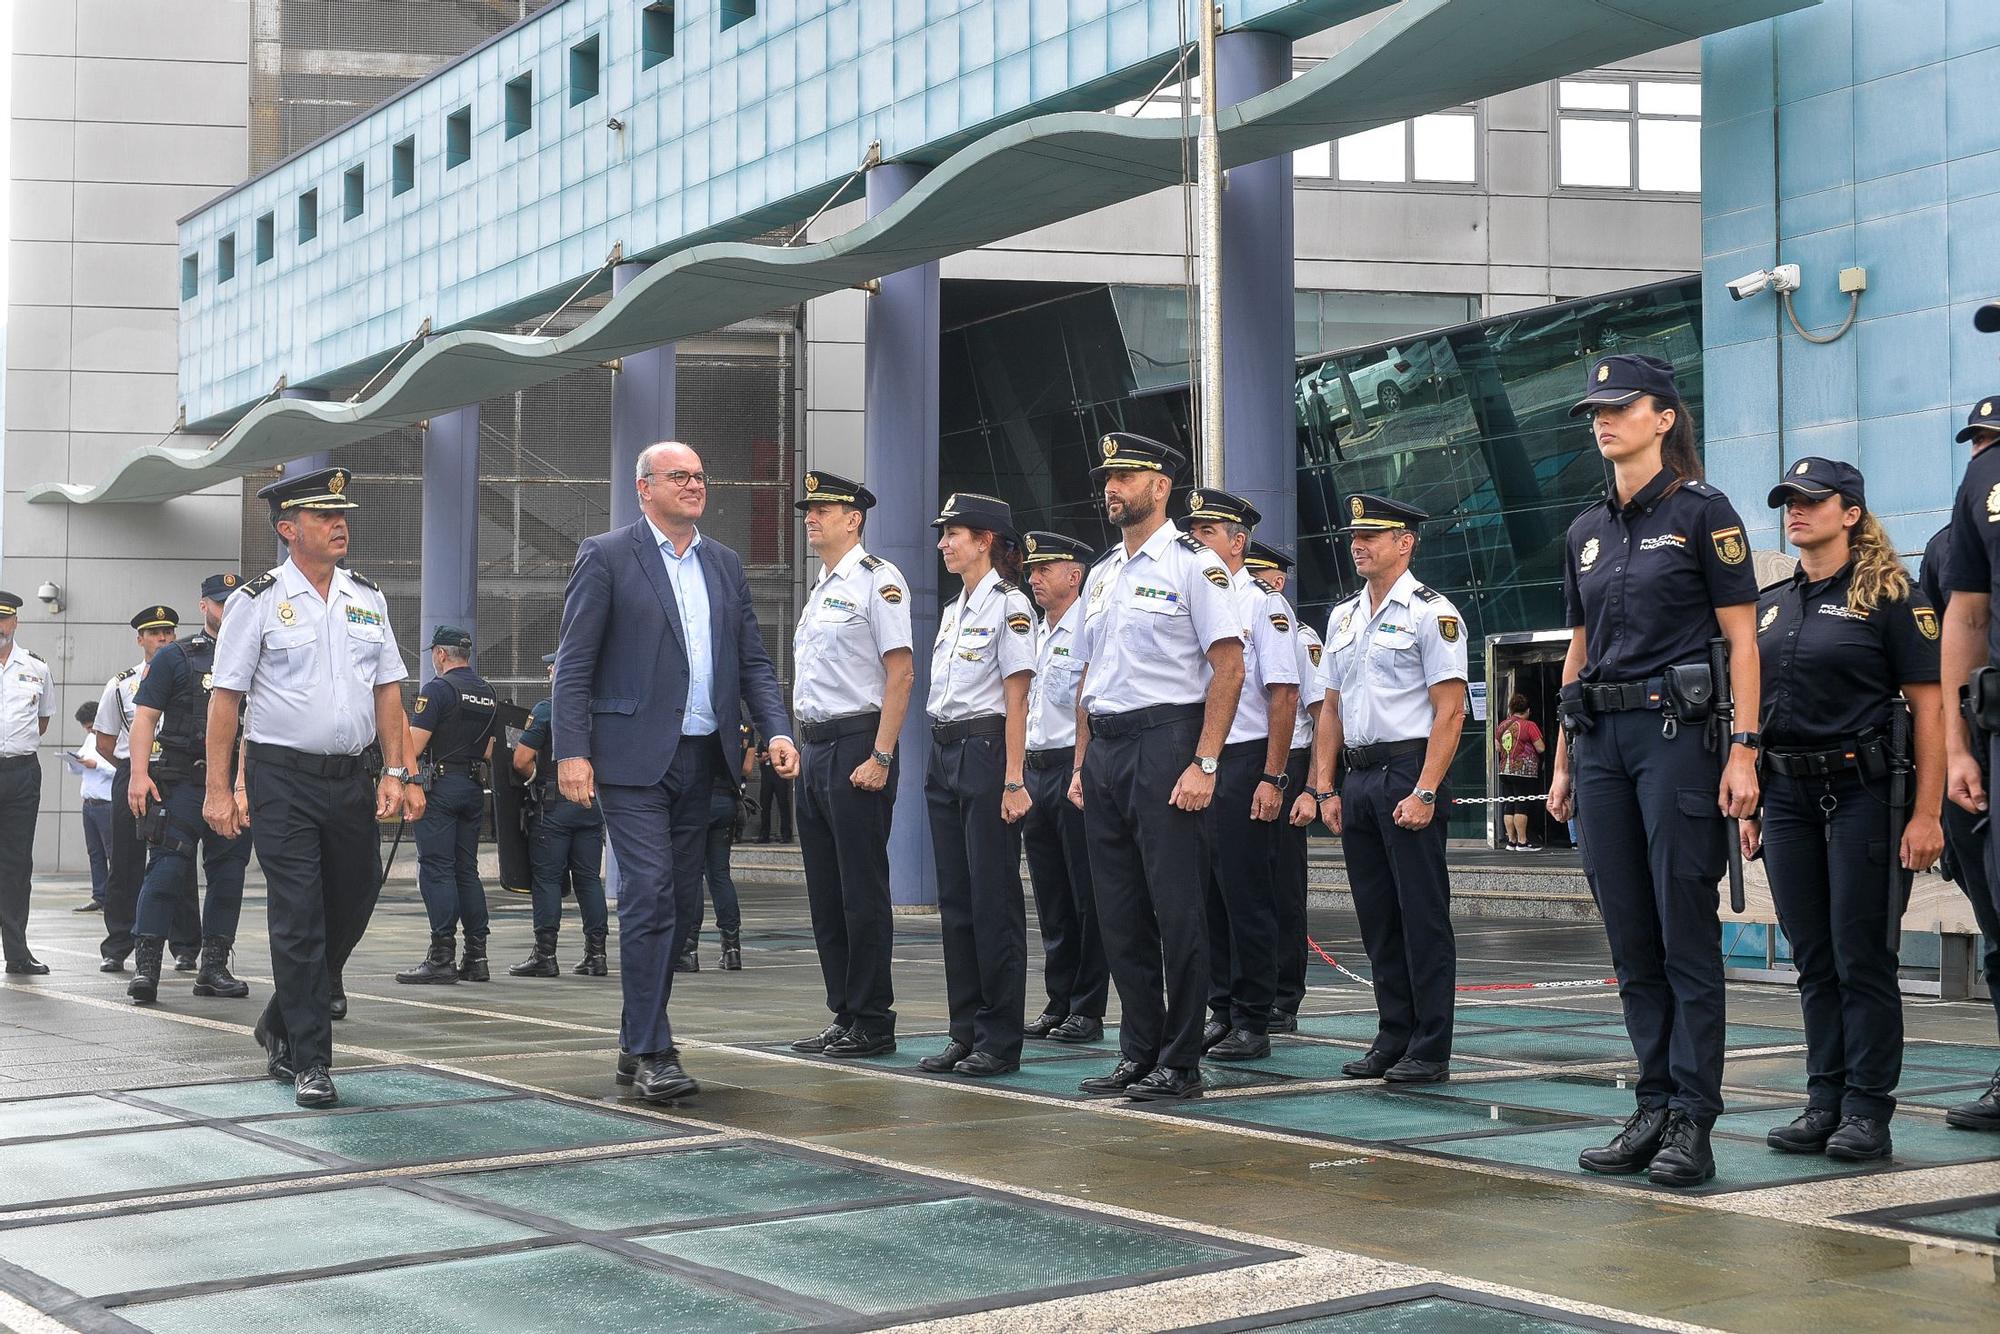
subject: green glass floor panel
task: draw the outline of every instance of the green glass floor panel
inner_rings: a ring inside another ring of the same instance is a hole
[[[0,1209],[29,1203],[140,1191],[159,1191],[206,1183],[320,1170],[319,1165],[308,1158],[250,1142],[208,1127],[172,1127],[152,1131],[0,1146]]]
[[[1371,1042],[1377,1034],[1379,1023],[1378,1015],[1372,1012],[1319,1016],[1301,1016],[1298,1021],[1300,1033],[1310,1036],[1363,1043]]]
[[[1461,1006],[1456,1010],[1455,1019],[1503,1028],[1555,1028],[1580,1027],[1620,1021],[1620,1015],[1616,1009],[1593,1011],[1517,1005],[1484,1005],[1471,1007]]]
[[[1802,1045],[1805,1040],[1802,1030],[1750,1024],[1727,1024],[1724,1043],[1730,1049]],[[1629,1051],[1629,1040],[1622,1022],[1611,1022],[1577,1030],[1616,1039],[1626,1043]]]
[[[1729,1060],[1725,1062],[1723,1081],[1725,1085],[1802,1094],[1806,1091],[1807,1077],[1802,1053]]]
[[[1920,1215],[1905,1215],[1897,1221],[1880,1220],[1892,1227],[1901,1223],[1945,1233],[1955,1237],[1992,1244],[1999,1235],[1995,1229],[2000,1227],[2000,1203],[1990,1203],[1982,1206]]]
[[[1636,1109],[1635,1093],[1630,1087],[1620,1088],[1611,1080],[1600,1080],[1522,1077],[1498,1080],[1454,1081],[1437,1085],[1416,1086],[1410,1091],[1482,1104],[1504,1103],[1566,1113],[1605,1117],[1622,1120]]]
[[[410,1103],[487,1098],[507,1095],[509,1089],[419,1071],[388,1069],[336,1073],[336,1081],[341,1107],[386,1107]],[[266,1079],[134,1091],[137,1096],[200,1117],[228,1119],[277,1113],[299,1113],[290,1085]]]
[[[91,1095],[76,1095],[0,1103],[0,1140],[53,1135],[82,1134],[142,1126],[177,1124],[176,1118]]]
[[[1333,1094],[1317,1093],[1262,1095],[1189,1105],[1185,1111],[1194,1116],[1359,1140],[1386,1141],[1471,1133],[1514,1125],[1573,1124],[1576,1118],[1543,1112],[1523,1112],[1420,1096],[1375,1088]]]
[[[2000,1050],[1993,1047],[1958,1044],[1905,1043],[1904,1062],[1906,1066],[1935,1070],[1961,1071],[1984,1079],[2000,1068]],[[1906,1082],[1916,1082],[1905,1075]]]
[[[1359,1058],[1363,1053],[1355,1048],[1333,1046],[1322,1043],[1301,1042],[1281,1037],[1272,1039],[1272,1049],[1269,1055],[1248,1062],[1230,1063],[1203,1061],[1203,1071],[1210,1074],[1227,1064],[1302,1079],[1325,1080],[1343,1078],[1340,1067]]]
[[[1423,1146],[1427,1151],[1585,1176],[1577,1164],[1577,1156],[1583,1149],[1603,1145],[1615,1132],[1615,1127],[1592,1125],[1477,1139],[1433,1142]],[[1717,1137],[1711,1142],[1719,1171],[1712,1188],[1736,1189],[1847,1174],[1860,1170],[1854,1165],[1839,1164],[1819,1156],[1779,1154],[1761,1143]],[[1644,1175],[1627,1178],[1593,1178],[1645,1185]]]
[[[1516,1312],[1440,1297],[1424,1298],[1333,1314],[1265,1327],[1289,1334],[1559,1334],[1584,1327],[1530,1313]]]
[[[1069,1060],[1098,1058],[1103,1054],[1091,1046],[1029,1041],[1024,1043],[1020,1057],[1022,1065],[1039,1064]]]
[[[1455,1054],[1540,1063],[1611,1061],[1631,1058],[1632,1048],[1622,1034],[1614,1037],[1601,1034],[1572,1032],[1565,1029],[1459,1035],[1454,1042]]]
[[[420,1330],[425,1334],[490,1334],[495,1330],[691,1329],[719,1333],[797,1328],[803,1322],[743,1298],[582,1246],[561,1246],[533,1252],[441,1262],[118,1308],[119,1316],[156,1334],[212,1334],[218,1330],[296,1328],[304,1315],[314,1330]]]
[[[911,1193],[921,1188],[888,1176],[742,1145],[581,1163],[548,1164],[436,1179],[433,1183],[451,1191],[555,1218],[578,1228],[612,1230],[739,1214],[784,1210],[842,1202],[859,1202]]]
[[[220,1280],[232,1280],[425,1252],[502,1243],[541,1235],[518,1225],[386,1187],[367,1187],[154,1211],[138,1215],[93,1218],[0,1231],[0,1257],[87,1297]]]
[[[1935,1117],[1912,1115],[1893,1117],[1890,1126],[1895,1161],[1912,1165],[2000,1159],[2000,1137],[1954,1129]],[[1717,1130],[1761,1140],[1771,1128],[1788,1123],[1805,1109],[1801,1103],[1767,1109],[1729,1113],[1718,1119]]]
[[[971,1197],[674,1234],[640,1242],[666,1254],[754,1278],[812,1297],[875,1315],[939,1303],[993,1298],[1071,1284],[1123,1279],[1135,1281],[1159,1272],[1231,1259],[1235,1253],[1182,1238],[1001,1200]]]
[[[1081,1080],[1107,1074],[1115,1067],[1116,1057],[1099,1052],[1095,1057],[1072,1061],[1040,1062],[1023,1066],[1020,1071],[986,1080],[963,1080],[968,1085],[991,1083],[1010,1089],[1059,1096],[1084,1096],[1078,1086]],[[1280,1083],[1278,1076],[1251,1069],[1237,1068],[1225,1063],[1207,1062],[1201,1067],[1206,1087],[1211,1090],[1256,1086]]]
[[[1989,1085],[1982,1083],[1975,1085],[1963,1085],[1935,1090],[1911,1089],[1899,1088],[1896,1093],[1899,1103],[1915,1105],[1939,1109],[1946,1109],[1977,1100],[1986,1090]],[[1912,1076],[1924,1078],[1926,1072],[1906,1070],[1906,1080]]]
[[[473,1156],[493,1156],[667,1137],[684,1132],[664,1122],[655,1126],[573,1105],[536,1099],[473,1102],[451,1106],[387,1110],[260,1123],[258,1131],[360,1163],[419,1162]]]

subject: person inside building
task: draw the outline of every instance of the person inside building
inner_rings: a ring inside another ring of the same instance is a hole
[[[7,975],[46,975],[50,970],[29,949],[26,933],[31,893],[34,839],[40,802],[42,773],[37,748],[54,710],[55,689],[46,661],[16,642],[20,596],[0,591],[0,949]]]
[[[534,943],[529,957],[508,969],[511,976],[554,977],[561,973],[556,954],[565,881],[576,902],[584,937],[584,954],[572,971],[578,975],[603,977],[608,975],[608,909],[602,869],[604,840],[601,808],[569,801],[556,787],[550,726],[551,701],[545,697],[532,708],[529,726],[521,732],[511,758],[515,771],[534,785],[536,814],[530,831],[531,896]],[[556,653],[543,655],[553,687]]]
[[[1530,703],[1525,694],[1517,692],[1509,698],[1507,715],[1494,732],[1495,769],[1499,782],[1506,845],[1509,851],[1534,852],[1540,848],[1530,840],[1530,804],[1541,797],[1540,773],[1546,742],[1540,728],[1530,716]]]
[[[1800,558],[1794,574],[1762,591],[1756,620],[1761,672],[1762,818],[1741,823],[1742,854],[1764,856],[1774,903],[1797,967],[1807,1046],[1807,1109],[1766,1137],[1773,1149],[1859,1163],[1887,1158],[1892,1152],[1890,1125],[1904,1049],[1897,953],[1888,940],[1890,924],[1902,914],[1909,881],[1899,875],[1893,904],[1885,887],[1893,865],[1911,873],[1931,867],[1942,850],[1943,724],[1937,683],[1939,622],[1935,611],[1913,586],[1889,536],[1866,506],[1864,476],[1847,462],[1808,456],[1789,467],[1767,500],[1782,512],[1785,536]],[[1900,811],[1889,806],[1889,770],[1914,764],[1914,798]],[[1892,706],[1898,693],[1909,701],[1909,729],[1891,727]]]
[[[1726,869],[1728,819],[1746,818],[1757,809],[1759,662],[1755,628],[1757,590],[1743,522],[1726,495],[1702,481],[1693,421],[1669,363],[1650,355],[1619,353],[1595,359],[1574,415],[1588,415],[1591,434],[1615,478],[1604,501],[1585,510],[1568,528],[1564,569],[1566,615],[1573,632],[1562,672],[1561,715],[1570,745],[1558,746],[1547,807],[1554,819],[1577,817],[1584,870],[1606,927],[1628,1032],[1639,1063],[1635,1111],[1609,1143],[1579,1155],[1583,1170],[1608,1174],[1648,1173],[1653,1184],[1693,1188],[1715,1176],[1710,1130],[1722,1109],[1725,997],[1717,886]],[[1738,730],[1724,735],[1715,693],[1732,694]],[[1713,664],[1728,662],[1727,680],[1714,680]]]

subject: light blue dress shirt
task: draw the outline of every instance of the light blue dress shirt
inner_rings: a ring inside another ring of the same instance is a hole
[[[659,548],[666,573],[673,586],[689,662],[689,680],[682,735],[714,735],[718,729],[713,704],[713,661],[709,598],[700,555],[702,540],[698,531],[684,554],[677,554],[670,539],[648,517],[647,522]]]

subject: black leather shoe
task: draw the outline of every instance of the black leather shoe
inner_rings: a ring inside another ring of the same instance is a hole
[[[1267,1033],[1272,1035],[1297,1033],[1299,1027],[1297,1014],[1275,1011],[1271,1014],[1267,1027]]]
[[[106,973],[123,973],[125,966],[125,955],[108,956],[108,955],[101,958],[99,971]]]
[[[1449,1080],[1449,1066],[1447,1061],[1430,1061],[1406,1057],[1389,1068],[1382,1077],[1390,1084],[1421,1084],[1443,1082]]]
[[[662,1102],[692,1096],[700,1091],[696,1081],[687,1075],[671,1051],[639,1057],[633,1085],[636,1095],[649,1101]]]
[[[253,1037],[267,1052],[267,1074],[275,1081],[293,1083],[296,1075],[291,1063],[288,1041],[269,1033],[260,1022],[253,1030]]]
[[[1830,1159],[1846,1162],[1864,1162],[1888,1159],[1894,1151],[1888,1121],[1865,1116],[1847,1116],[1842,1119],[1838,1127],[1826,1141],[1825,1154]]]
[[[1204,1053],[1227,1037],[1231,1030],[1228,1024],[1220,1020],[1211,1019],[1204,1026],[1201,1040]]]
[[[337,1093],[326,1067],[314,1065],[297,1073],[295,1081],[295,1104],[305,1108],[320,1108],[333,1106],[338,1102]]]
[[[343,1020],[347,1017],[349,1009],[348,999],[344,990],[344,982],[340,975],[334,974],[330,979],[330,1018],[335,1021]]]
[[[969,1056],[955,1064],[952,1068],[955,1073],[975,1077],[988,1077],[1017,1071],[1020,1067],[1019,1060],[1007,1061],[990,1053],[976,1051]]]
[[[942,1051],[918,1060],[918,1068],[926,1072],[939,1074],[953,1071],[959,1063],[973,1054],[970,1045],[951,1039]]]
[[[1122,1095],[1134,1084],[1146,1077],[1151,1071],[1151,1067],[1132,1060],[1121,1058],[1109,1074],[1083,1079],[1078,1086],[1081,1092],[1095,1096]]]
[[[700,969],[698,943],[691,942],[686,952],[676,957],[671,970],[675,973],[698,973]]]
[[[1668,1111],[1664,1108],[1639,1107],[1626,1121],[1618,1134],[1606,1146],[1582,1151],[1578,1160],[1581,1169],[1595,1173],[1615,1175],[1634,1174],[1645,1170],[1659,1149],[1668,1121]]]
[[[4,965],[4,971],[7,975],[28,976],[48,975],[50,969],[31,954],[26,954],[18,958],[9,958]],[[122,960],[119,965],[116,971],[122,971]],[[106,971],[115,971],[107,967]]]
[[[1711,1148],[1709,1130],[1684,1113],[1670,1112],[1660,1147],[1649,1164],[1648,1177],[1653,1184],[1679,1188],[1699,1186],[1714,1177],[1716,1168]]]
[[[1179,1070],[1161,1066],[1127,1088],[1124,1092],[1128,1098],[1141,1101],[1185,1100],[1202,1096],[1205,1086],[1199,1070]]]
[[[1242,1061],[1262,1058],[1269,1055],[1271,1047],[1268,1037],[1245,1029],[1235,1029],[1219,1042],[1208,1048],[1206,1054],[1208,1058],[1220,1061]]]
[[[1818,1154],[1824,1151],[1828,1139],[1841,1121],[1836,1110],[1810,1107],[1788,1124],[1771,1129],[1767,1135],[1767,1146],[1782,1152],[1798,1154]]]
[[[620,1086],[629,1086],[634,1083],[638,1067],[638,1058],[621,1048],[617,1057],[615,1071],[615,1083]]]
[[[1996,1070],[1988,1089],[1977,1099],[1954,1106],[1946,1112],[1945,1122],[1954,1128],[1979,1131],[2000,1131],[2000,1070]]]
[[[198,970],[199,964],[199,949],[178,949],[174,951],[175,964],[173,969],[177,972],[193,972]]]
[[[893,1033],[870,1033],[857,1026],[844,1031],[840,1036],[824,1045],[823,1055],[832,1058],[861,1058],[894,1053],[897,1049],[897,1043]]]
[[[1103,1037],[1104,1029],[1100,1019],[1082,1015],[1070,1015],[1046,1035],[1050,1040],[1068,1043],[1084,1043],[1097,1041]]]
[[[1049,1012],[1045,1012],[1024,1026],[1023,1034],[1026,1039],[1042,1039],[1048,1037],[1051,1032],[1066,1021],[1067,1016]]]
[[[830,1043],[846,1034],[847,1028],[836,1022],[830,1024],[817,1035],[795,1041],[789,1045],[792,1051],[810,1054],[821,1054]]]
[[[70,909],[74,913],[99,913],[103,911],[103,905],[95,900],[88,900]]]
[[[1358,1079],[1380,1079],[1401,1060],[1400,1056],[1387,1054],[1371,1048],[1364,1056],[1344,1064],[1341,1068],[1344,1077]]]

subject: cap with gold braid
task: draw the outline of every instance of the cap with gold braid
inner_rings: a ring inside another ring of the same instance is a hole
[[[1010,506],[1006,502],[994,497],[977,493],[955,492],[947,500],[938,517],[930,526],[938,529],[954,526],[993,532],[1019,544]]]
[[[273,522],[300,510],[342,511],[358,509],[359,505],[346,494],[352,474],[345,468],[333,467],[294,477],[281,478],[259,490],[258,497],[269,502]]]
[[[1414,531],[1417,526],[1429,518],[1428,512],[1384,497],[1362,493],[1350,496],[1348,503],[1349,524],[1338,531],[1345,533],[1403,530]]]
[[[1246,550],[1245,567],[1253,571],[1266,570],[1289,571],[1295,563],[1292,557],[1278,549],[1253,539]]]
[[[1094,556],[1094,549],[1088,544],[1068,536],[1048,531],[1036,530],[1026,534],[1024,564],[1030,566],[1066,561],[1074,561],[1089,565]]]
[[[1092,481],[1101,481],[1105,473],[1118,470],[1149,471],[1162,473],[1172,478],[1186,466],[1186,456],[1172,446],[1133,433],[1111,432],[1100,439],[1099,448],[1101,463],[1091,471]]]
[[[804,496],[795,502],[795,509],[802,511],[814,503],[836,503],[848,505],[864,511],[876,505],[878,499],[862,484],[823,470],[813,470],[806,473],[803,480]]]
[[[137,631],[144,631],[152,629],[175,629],[179,623],[179,617],[174,609],[161,605],[155,605],[142,610],[132,618],[130,624]]]
[[[1188,497],[1188,514],[1177,522],[1183,530],[1189,529],[1196,523],[1206,521],[1232,523],[1251,528],[1261,521],[1261,513],[1246,500],[1225,491],[1209,487],[1194,490]]]
[[[17,617],[22,603],[19,595],[11,592],[0,591],[0,618]]]

